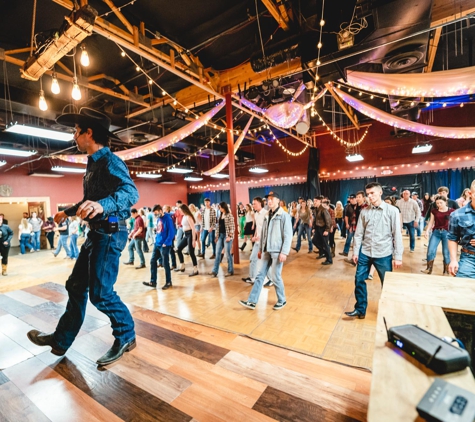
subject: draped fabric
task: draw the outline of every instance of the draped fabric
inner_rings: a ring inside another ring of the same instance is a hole
[[[337,88],[333,89],[345,102],[358,111],[372,119],[397,128],[407,130],[425,135],[446,138],[460,139],[475,138],[475,127],[444,127],[427,125],[407,120],[393,115],[363,102],[344,92]]]
[[[226,167],[229,163],[229,154],[227,154],[225,158],[217,165],[213,168],[203,173],[205,175],[209,176],[218,173]],[[236,154],[238,150],[248,131],[253,119],[252,115],[248,122],[236,141],[234,145],[234,154]]]
[[[464,68],[427,73],[391,74],[360,72],[356,71],[348,73],[347,77],[348,83],[356,88],[371,92],[388,95],[411,97],[446,97],[471,94],[475,92],[475,67],[468,67]]]
[[[223,108],[225,102],[223,101],[201,116],[197,119],[181,128],[159,139],[137,147],[113,153],[115,154],[125,161],[142,157],[164,149],[182,140],[206,124],[209,119],[210,119]],[[86,153],[81,155],[59,155],[54,157],[69,162],[87,164],[87,157]]]

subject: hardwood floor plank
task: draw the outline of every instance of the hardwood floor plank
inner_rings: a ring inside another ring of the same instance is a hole
[[[11,380],[21,391],[45,416],[45,420],[50,420],[56,422],[72,421],[117,422],[122,420],[65,379],[38,358],[38,356],[10,368],[6,371]],[[53,355],[48,352],[43,354],[53,356],[55,360],[62,359]],[[20,418],[13,421],[21,421]]]
[[[12,366],[18,363],[33,357],[33,354],[12,340],[8,337],[1,333],[0,334],[0,370],[3,370]]]
[[[357,420],[335,412],[304,400],[271,387],[267,387],[254,406],[253,409],[279,421],[286,422],[292,422],[296,421],[303,422],[353,422]]]
[[[0,333],[2,333],[18,344],[22,347],[30,352],[31,354],[36,355],[43,353],[46,348],[37,346],[30,341],[27,337],[27,332],[33,329],[32,326],[17,318],[11,315],[6,315],[1,317],[0,318]]]
[[[366,415],[368,403],[368,396],[313,378],[306,376],[294,371],[289,370],[231,351],[220,361],[217,365],[242,375],[256,380],[279,390],[328,409],[331,409],[341,414],[349,416],[361,421],[366,420]]]
[[[43,288],[42,285],[36,285],[38,286],[33,286],[23,289],[23,291],[27,292],[36,296],[46,299],[47,301],[51,301],[57,303],[64,301],[67,297],[67,296],[61,293]]]
[[[51,366],[60,375],[122,419],[127,420],[179,422],[191,420],[191,416],[186,414],[106,369],[99,370],[94,363],[77,352],[70,349],[65,357]]]
[[[12,382],[8,382],[0,385],[0,421],[11,422],[23,421],[40,422],[48,422],[49,420]]]
[[[4,372],[0,370],[0,385],[5,384],[5,383],[10,381],[8,377],[4,374]]]
[[[189,355],[193,356],[208,362],[215,364],[230,351],[223,348],[203,341],[194,339],[178,333],[154,325],[140,320],[135,320],[135,328],[137,335],[144,337],[155,342]]]
[[[40,284],[39,286],[45,289],[47,289],[51,291],[54,291],[66,296],[68,295],[68,293],[64,285],[64,284],[55,283],[51,282],[47,282],[47,283]]]
[[[30,314],[34,312],[33,308],[18,301],[9,297],[4,294],[0,294],[0,308],[7,313],[17,317],[21,317]]]
[[[245,406],[235,402],[231,398],[222,396],[215,388],[210,389],[202,386],[194,384],[182,393],[177,399],[172,402],[172,405],[185,412],[202,422],[219,422],[244,421],[248,422],[261,421],[273,421],[274,419]]]
[[[35,306],[43,303],[48,302],[48,300],[22,290],[18,290],[14,291],[5,293],[5,295],[22,303],[29,306],[33,307]]]

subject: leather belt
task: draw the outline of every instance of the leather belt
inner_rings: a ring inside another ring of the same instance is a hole
[[[90,229],[95,230],[103,228],[103,229],[107,229],[109,228],[109,224],[108,220],[99,220],[101,221],[93,222],[88,222]],[[125,220],[119,220],[118,223],[119,226],[126,226],[126,224]]]
[[[475,252],[474,251],[470,251],[466,249],[462,248],[461,251],[465,253],[467,253],[471,255],[475,255]]]

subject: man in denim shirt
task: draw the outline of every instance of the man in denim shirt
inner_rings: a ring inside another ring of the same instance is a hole
[[[78,114],[63,114],[57,119],[57,123],[77,129],[74,136],[79,151],[88,153],[86,172],[83,180],[84,196],[82,200],[73,206],[55,215],[54,219],[58,224],[70,216],[76,215],[88,221],[91,229],[85,242],[82,247],[72,272],[66,283],[66,287],[69,296],[66,310],[59,322],[54,333],[48,334],[33,330],[28,333],[28,338],[35,344],[41,346],[50,346],[53,354],[60,356],[65,354],[79,332],[85,317],[88,298],[96,308],[107,315],[110,319],[115,341],[111,349],[96,362],[100,365],[107,365],[120,359],[125,352],[134,348],[136,344],[135,339],[134,323],[130,312],[114,290],[119,268],[119,257],[127,242],[127,232],[125,220],[130,216],[130,208],[139,200],[138,192],[123,161],[109,150],[109,138],[117,138],[109,131],[110,120],[106,115],[87,108],[82,108]],[[119,222],[114,226],[110,224],[114,220]]]
[[[475,179],[471,185],[470,191],[471,195],[471,201],[463,207],[455,211],[450,215],[448,235],[447,236],[450,255],[449,273],[457,277],[475,278]],[[457,262],[457,248],[459,244],[461,248],[460,262]]]
[[[291,219],[289,214],[279,207],[280,197],[276,192],[270,192],[266,197],[269,208],[269,213],[265,216],[260,236],[258,258],[263,260],[247,302],[240,299],[239,303],[243,306],[250,309],[255,309],[256,304],[263,287],[265,276],[271,268],[271,270],[278,300],[272,309],[277,310],[282,309],[286,304],[286,300],[284,286],[282,278],[282,269],[290,250],[293,229]]]

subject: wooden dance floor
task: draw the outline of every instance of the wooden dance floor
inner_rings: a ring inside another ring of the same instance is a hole
[[[223,265],[218,278],[201,275],[211,270],[212,260],[199,260],[200,276],[188,278],[191,264],[186,256],[187,272],[173,274],[173,288],[166,291],[149,289],[141,284],[149,279],[149,268],[139,270],[121,265],[117,289],[123,300],[129,304],[136,323],[138,347],[118,362],[101,371],[94,363],[113,343],[108,319],[91,305],[79,336],[65,357],[59,358],[29,342],[25,333],[32,328],[53,331],[68,299],[63,285],[74,263],[48,251],[10,257],[9,275],[0,279],[0,421],[88,420],[180,420],[211,421],[272,420],[290,421],[365,420],[371,376],[370,371],[374,344],[375,323],[381,287],[378,276],[368,282],[369,306],[365,320],[349,320],[343,313],[354,308],[354,268],[337,255],[332,266],[322,267],[305,243],[299,253],[292,251],[283,270],[288,305],[280,311],[271,310],[276,298],[274,288],[264,289],[255,311],[247,310],[236,302],[248,296],[251,286],[240,280],[248,274],[249,250],[241,254],[241,264],[235,267],[235,277],[224,278]],[[420,272],[425,251],[422,240],[417,240],[415,254],[405,253],[402,272]],[[433,274],[442,274],[441,257],[437,256]],[[163,270],[159,269],[159,285],[164,283]],[[337,252],[343,249],[343,240],[337,240]],[[128,260],[125,252],[122,261]]]

